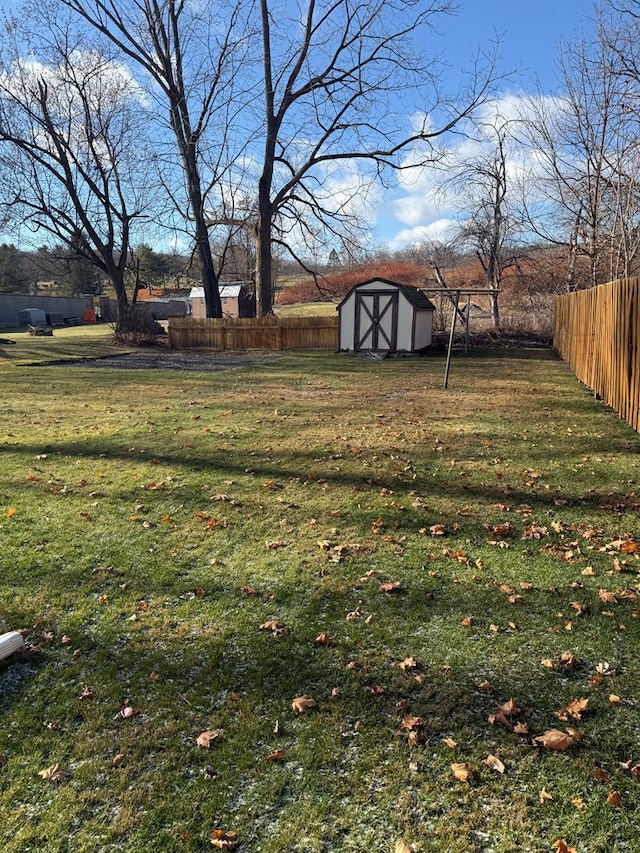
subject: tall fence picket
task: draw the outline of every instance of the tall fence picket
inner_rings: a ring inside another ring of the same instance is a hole
[[[321,317],[282,317],[205,319],[189,317],[185,318],[170,318],[168,328],[170,346],[177,349],[202,348],[221,350],[268,349],[277,350],[336,350],[338,346],[338,317]]]
[[[578,291],[560,296],[555,300],[554,349],[570,366],[581,381],[590,388],[635,429],[640,432],[640,278],[615,281],[586,290]]]

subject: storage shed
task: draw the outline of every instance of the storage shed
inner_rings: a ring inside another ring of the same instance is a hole
[[[367,352],[418,352],[431,344],[434,306],[424,293],[412,286],[378,278],[355,285],[337,307],[339,319],[339,349],[344,351]]]
[[[251,282],[233,282],[219,285],[219,289],[223,316],[235,318],[250,318],[256,316],[256,303],[255,288]],[[192,316],[196,318],[206,318],[204,287],[196,286],[191,289],[189,296]]]

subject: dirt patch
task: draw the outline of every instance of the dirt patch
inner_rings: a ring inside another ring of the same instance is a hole
[[[124,353],[96,358],[64,359],[46,362],[45,366],[58,366],[127,369],[135,370],[144,369],[177,370],[183,371],[214,372],[228,369],[243,368],[261,364],[282,357],[277,353],[253,353],[241,352],[237,353],[193,352],[178,352],[153,350]]]

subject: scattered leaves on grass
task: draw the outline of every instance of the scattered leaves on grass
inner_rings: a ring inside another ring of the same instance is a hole
[[[304,714],[309,710],[317,706],[316,700],[307,695],[303,695],[294,698],[291,705],[291,706],[295,714]]]
[[[223,732],[219,729],[214,730],[207,730],[198,735],[196,742],[199,747],[209,749],[217,741],[221,738]]]
[[[40,771],[37,773],[45,780],[56,784],[60,784],[66,782],[71,778],[71,774],[63,769],[56,763],[47,768]]]

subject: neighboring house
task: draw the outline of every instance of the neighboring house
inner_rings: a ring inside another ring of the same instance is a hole
[[[431,344],[434,306],[424,293],[412,286],[378,278],[355,285],[337,307],[339,318],[339,349],[344,351],[367,352],[419,352]]]
[[[256,316],[256,301],[254,285],[250,282],[234,282],[219,285],[219,289],[222,306],[223,317],[240,318],[251,318]],[[194,318],[206,318],[204,287],[192,287],[189,296],[191,307],[191,313]]]

